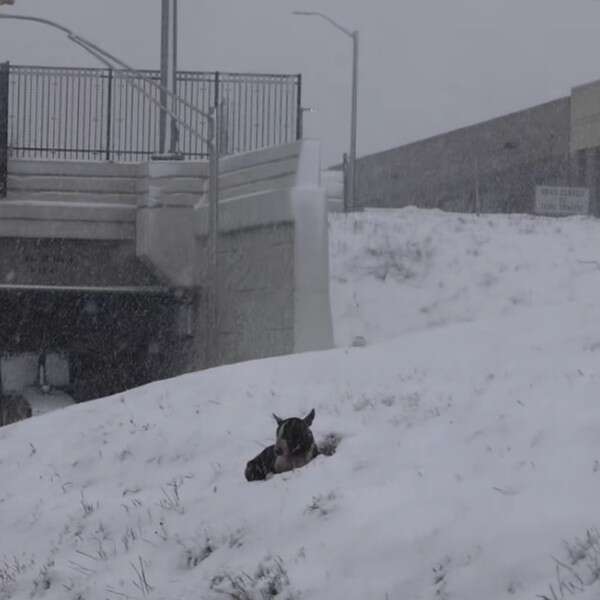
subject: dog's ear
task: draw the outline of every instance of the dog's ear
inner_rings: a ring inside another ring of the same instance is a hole
[[[279,417],[274,413],[272,413],[272,415],[276,421],[278,426],[279,426],[283,423],[283,419],[282,419]]]
[[[315,415],[315,411],[313,408],[308,415],[304,417],[304,419],[303,420],[306,425],[310,427],[314,419]]]

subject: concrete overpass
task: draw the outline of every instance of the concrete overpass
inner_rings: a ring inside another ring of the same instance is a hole
[[[59,352],[69,357],[71,389],[77,400],[101,396],[150,381],[206,367],[206,305],[208,209],[206,161],[157,161],[129,163],[8,158],[7,197],[0,200],[0,351],[4,353]],[[219,311],[217,360],[219,364],[294,352],[329,348],[333,345],[328,286],[327,199],[321,183],[319,143],[307,140],[222,158],[220,178]]]

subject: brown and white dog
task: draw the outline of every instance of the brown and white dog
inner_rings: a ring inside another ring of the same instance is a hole
[[[276,443],[266,448],[257,456],[246,464],[245,474],[247,481],[263,480],[274,474],[281,473],[302,467],[318,455],[319,451],[310,428],[315,416],[314,408],[305,418],[294,418],[282,419],[273,413],[273,416],[277,422]]]

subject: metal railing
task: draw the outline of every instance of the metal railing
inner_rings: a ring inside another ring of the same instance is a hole
[[[0,65],[0,198],[6,197],[7,189],[7,172],[8,150],[8,98],[9,66],[7,62]]]
[[[145,160],[160,152],[160,91],[152,82],[160,83],[160,73],[156,71],[130,71],[96,68],[64,68],[9,65],[7,146],[12,157],[21,158],[134,161]],[[179,71],[177,78],[177,96],[207,113],[212,106],[221,106],[220,147],[223,155],[255,150],[296,140],[299,136],[301,125],[301,75],[236,74],[232,73]],[[178,127],[178,153],[185,158],[207,158],[209,153],[207,143],[189,130]],[[175,109],[179,117],[205,139],[209,137],[205,120],[183,103]]]

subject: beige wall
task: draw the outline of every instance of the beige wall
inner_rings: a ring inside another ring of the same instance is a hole
[[[591,83],[573,88],[571,98],[571,136],[570,151],[574,152],[600,146],[600,81],[596,81]]]

